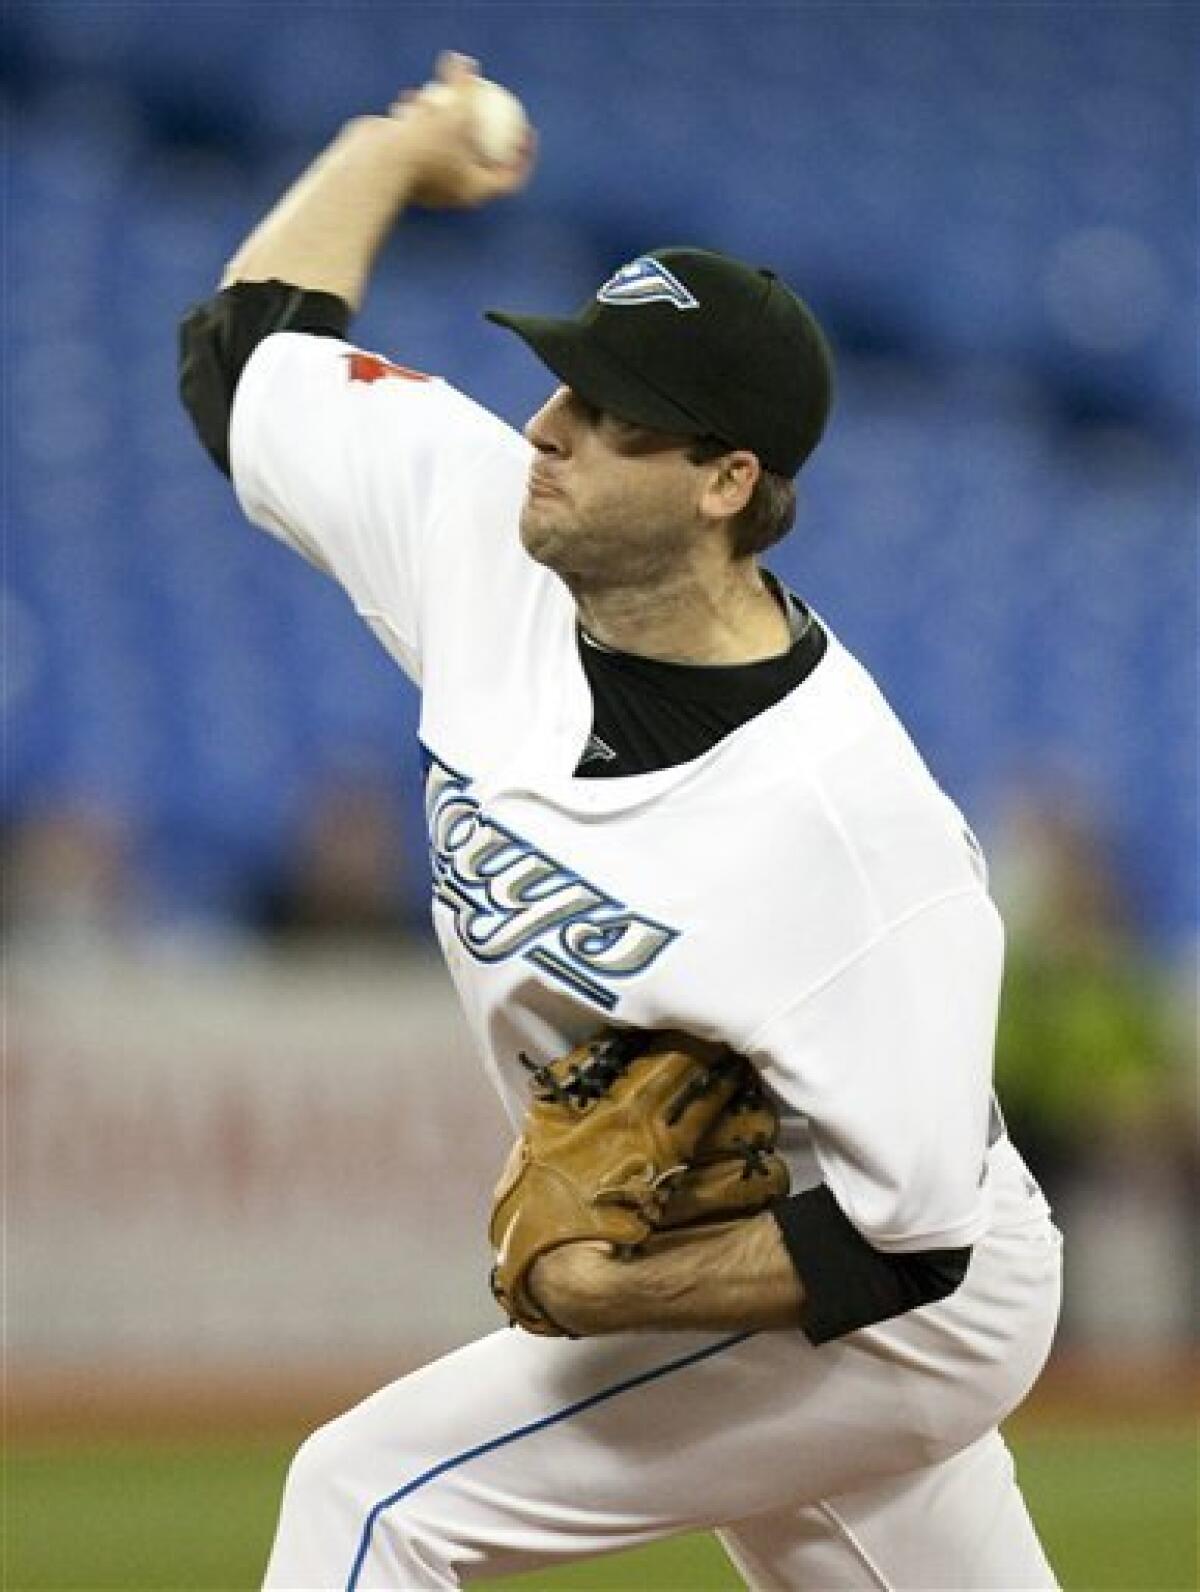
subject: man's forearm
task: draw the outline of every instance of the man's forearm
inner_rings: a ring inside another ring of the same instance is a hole
[[[303,288],[335,294],[356,310],[360,308],[374,260],[411,194],[413,181],[404,126],[390,117],[364,116],[350,122],[247,238],[227,266],[221,285],[277,278]]]
[[[799,1328],[805,1293],[774,1220],[765,1215],[711,1229],[691,1228],[657,1239],[648,1251],[627,1260],[612,1258],[601,1244],[575,1243],[547,1253],[536,1263],[531,1278],[534,1294],[551,1318],[573,1334],[584,1336],[631,1329],[761,1330]]]

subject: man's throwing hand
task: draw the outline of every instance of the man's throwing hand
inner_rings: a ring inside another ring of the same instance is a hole
[[[454,52],[443,52],[437,59],[434,80],[419,89],[405,90],[391,107],[388,115],[406,129],[406,152],[412,168],[411,201],[428,208],[472,208],[520,190],[528,182],[535,164],[537,141],[532,125],[514,112],[515,100],[480,76],[478,61]],[[509,127],[497,126],[497,118],[507,115],[511,119]]]

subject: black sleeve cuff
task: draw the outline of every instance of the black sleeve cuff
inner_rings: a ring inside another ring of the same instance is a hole
[[[348,332],[353,314],[348,303],[326,292],[308,291],[274,279],[267,282],[237,283],[189,310],[181,323],[179,337],[180,396],[205,447],[220,469],[229,476],[229,423],[237,382],[254,349],[267,335],[284,330],[342,338]]]
[[[773,1204],[771,1210],[807,1296],[800,1326],[814,1346],[949,1296],[966,1276],[971,1248],[927,1251],[908,1254],[886,1254],[872,1248],[845,1216],[828,1188],[824,1184]]]

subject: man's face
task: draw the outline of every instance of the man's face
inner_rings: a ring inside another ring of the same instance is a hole
[[[559,388],[524,428],[536,451],[520,516],[521,542],[534,559],[556,572],[575,591],[594,591],[626,585],[645,587],[685,562],[704,530],[698,510],[705,470],[687,460],[688,439],[659,437],[593,408],[567,387]]]

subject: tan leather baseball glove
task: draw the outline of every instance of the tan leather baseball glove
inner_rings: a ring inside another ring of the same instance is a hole
[[[749,1062],[727,1048],[674,1031],[653,1032],[607,1028],[543,1067],[521,1058],[531,1071],[533,1098],[524,1127],[509,1156],[496,1189],[488,1232],[496,1254],[492,1290],[511,1322],[539,1335],[566,1336],[530,1293],[527,1276],[538,1257],[559,1245],[587,1239],[607,1241],[619,1257],[630,1258],[658,1233],[753,1215],[788,1191],[788,1171],[777,1151],[778,1117]]]

